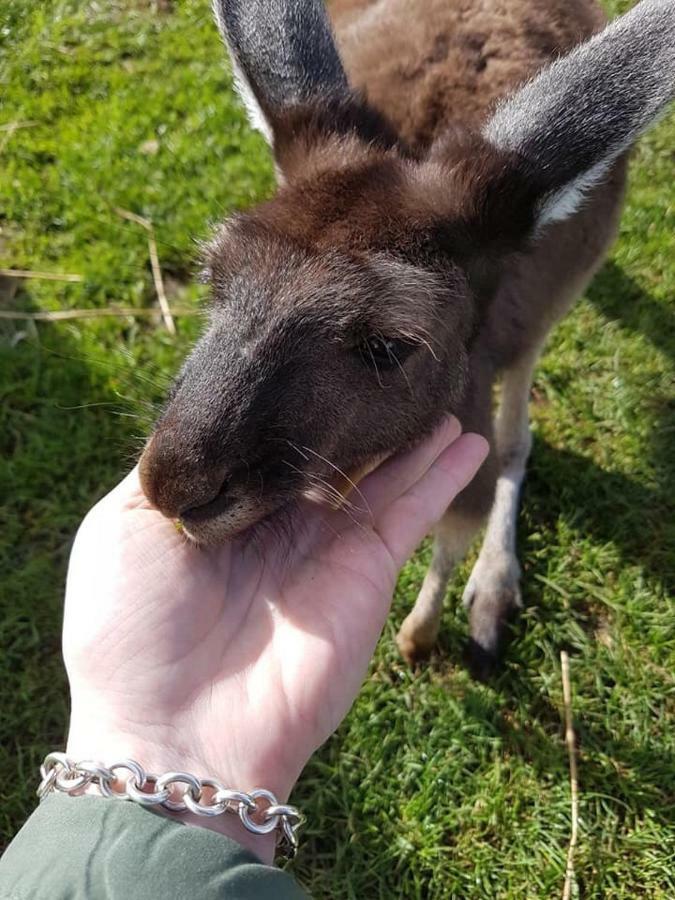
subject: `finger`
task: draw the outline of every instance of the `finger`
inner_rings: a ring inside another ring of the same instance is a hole
[[[127,474],[111,491],[100,500],[98,506],[107,510],[116,509],[123,511],[133,509],[153,509],[142,490],[139,473],[139,467],[137,463]]]
[[[308,503],[301,503],[297,520],[302,526],[295,535],[296,548],[303,554],[315,540],[332,540],[336,535],[355,526],[370,529],[381,511],[419,480],[442,451],[461,434],[461,425],[455,417],[449,416],[428,436],[412,449],[388,458],[357,484],[342,506],[334,511]]]
[[[108,496],[117,500],[134,495],[140,491],[139,467],[137,463],[109,493]]]
[[[465,434],[441,452],[421,478],[404,493],[392,501],[380,514],[376,520],[375,528],[388,549],[397,567],[401,567],[410,556],[423,538],[440,519],[452,501],[470,482],[487,456],[489,445],[483,437],[475,434]]]
[[[393,457],[382,464],[373,472],[364,479],[354,497],[354,502],[358,507],[365,505],[374,519],[396,499],[401,496],[417,482],[446,448],[460,437],[461,427],[457,419],[451,416],[445,419],[435,431],[411,450]]]

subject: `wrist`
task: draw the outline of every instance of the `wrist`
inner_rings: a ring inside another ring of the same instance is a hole
[[[186,748],[174,747],[168,748],[160,744],[120,732],[106,732],[91,726],[81,730],[71,725],[65,754],[74,761],[87,760],[99,762],[106,767],[124,760],[133,760],[139,763],[146,772],[158,776],[167,772],[186,772],[200,779],[214,778],[227,788],[248,793],[257,788],[265,788],[274,794],[279,805],[287,802],[291,787],[286,780],[279,777],[252,779],[249,774],[239,778],[228,774],[229,768],[204,764],[200,754]],[[264,864],[273,865],[278,834],[276,830],[264,835],[250,832],[235,813],[227,812],[214,816],[198,815],[187,810],[173,811],[158,805],[149,807],[152,811],[189,827],[206,828],[233,840],[252,853]],[[96,786],[91,785],[85,791],[97,797],[102,795]]]
[[[114,760],[133,759],[139,762],[147,772],[160,773],[171,771],[189,772],[200,778],[214,778],[229,788],[246,792],[261,788],[271,791],[280,803],[287,803],[302,766],[291,771],[284,765],[283,749],[263,760],[256,754],[239,754],[244,760],[226,754],[227,738],[220,739],[215,753],[210,745],[205,746],[193,739],[185,740],[184,733],[190,731],[175,726],[129,729],[89,716],[82,718],[72,715],[65,752],[74,759],[92,759],[107,764]]]

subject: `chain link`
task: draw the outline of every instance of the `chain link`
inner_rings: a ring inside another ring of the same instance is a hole
[[[304,819],[295,807],[279,803],[270,791],[258,788],[249,793],[228,789],[216,779],[206,778],[202,779],[185,772],[167,772],[160,776],[145,772],[142,766],[134,760],[126,759],[106,767],[99,762],[90,760],[75,762],[62,753],[54,752],[47,755],[40,769],[41,781],[37,793],[41,801],[48,793],[55,791],[71,795],[81,795],[89,786],[95,786],[103,797],[131,801],[147,807],[162,807],[172,812],[188,811],[197,815],[211,817],[228,813],[236,814],[246,829],[255,834],[267,834],[277,830],[277,846],[288,859],[294,857],[298,846],[297,832]]]

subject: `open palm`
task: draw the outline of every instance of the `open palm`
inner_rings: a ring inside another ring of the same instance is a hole
[[[356,515],[308,504],[298,512],[291,542],[271,533],[252,544],[234,541],[219,548],[202,549],[193,545],[145,501],[135,470],[91,511],[78,532],[70,563],[65,608],[64,649],[73,703],[68,750],[71,755],[104,761],[132,756],[153,772],[177,769],[220,778],[227,786],[247,790],[263,785],[285,799],[305,762],[341,721],[356,696],[387,615],[398,570],[459,490],[468,483],[485,455],[485,441],[471,434],[458,438],[459,426],[452,419],[412,452],[386,462],[363,481],[353,499],[362,512]]]

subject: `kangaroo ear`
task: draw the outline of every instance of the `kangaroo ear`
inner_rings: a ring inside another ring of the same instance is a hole
[[[613,163],[662,112],[675,95],[675,2],[671,0],[643,0],[628,13],[611,24],[603,31],[543,71],[499,107],[484,129],[483,136],[497,150],[511,154],[518,169],[517,177],[535,186],[537,194],[532,222],[536,231],[549,223],[567,219],[578,209],[588,191],[602,180]]]
[[[297,107],[305,107],[326,101],[349,100],[351,95],[347,79],[333,37],[323,0],[214,0],[213,7],[220,32],[231,54],[238,89],[247,108],[251,124],[263,133],[270,144],[274,145],[278,124],[285,114]]]

